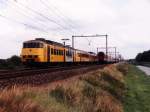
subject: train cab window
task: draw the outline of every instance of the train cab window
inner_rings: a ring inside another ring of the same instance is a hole
[[[23,43],[23,48],[27,48],[27,44],[25,43]]]
[[[43,44],[41,43],[33,42],[31,43],[25,43],[23,44],[23,48],[43,48]]]

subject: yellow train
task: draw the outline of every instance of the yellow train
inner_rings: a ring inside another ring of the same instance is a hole
[[[21,58],[22,62],[26,64],[29,63],[40,63],[44,64],[46,63],[50,64],[71,63],[87,63],[96,62],[97,60],[97,55],[91,52],[90,53],[88,52],[76,49],[73,48],[68,46],[64,46],[63,44],[56,42],[44,39],[45,38],[37,38],[34,40],[25,41],[23,44],[23,46],[21,54]]]

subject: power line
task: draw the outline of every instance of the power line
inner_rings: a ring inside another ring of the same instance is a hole
[[[68,22],[74,26],[75,24],[71,21],[73,20],[68,17],[69,16],[64,15],[62,11],[55,6],[50,2],[47,4],[52,4],[50,5],[54,7],[52,8],[56,8],[54,9],[58,11],[57,12],[61,15],[63,16],[61,17],[64,17],[67,21]]]
[[[1,15],[2,18],[3,16],[3,18],[15,23],[20,24],[32,29],[44,32],[48,33],[44,30],[45,29],[40,28],[35,25],[31,25],[20,21],[18,21],[15,19],[8,17],[4,15]],[[19,12],[21,10],[16,10],[16,12],[20,13],[22,15],[27,17],[28,19],[29,17],[23,13]],[[3,4],[5,4],[5,2],[3,1],[0,2]],[[34,21],[35,21],[34,19],[30,18],[31,19]],[[8,0],[7,0],[7,4],[8,4]],[[15,3],[15,5],[16,5],[16,4]],[[12,6],[13,6],[13,5],[12,4]],[[36,22],[36,23],[37,23],[38,22]]]
[[[59,26],[64,30],[67,30],[67,28],[58,23],[50,18],[39,12],[21,3],[17,2],[15,3],[17,3],[23,7],[31,11],[45,19],[46,19],[46,20],[58,25]]]
[[[37,13],[33,12],[33,10],[27,9],[27,7],[22,7],[22,5],[16,3],[16,1],[14,2],[13,1],[7,0],[7,2],[9,2],[12,3],[14,5],[20,8],[19,9],[21,8],[21,10],[17,10],[17,12],[19,12],[21,15],[26,16],[27,18],[29,18],[28,14],[24,13],[28,11],[30,11],[30,13],[35,14],[41,17],[41,15],[37,14]],[[58,29],[61,29],[61,28],[57,28],[57,29],[55,29],[53,28],[53,29],[50,29],[50,27],[48,27],[48,25],[45,25],[45,24],[48,24],[43,21],[42,21],[37,18],[35,18],[38,19],[38,21],[41,21],[42,23],[39,23],[45,26],[43,27],[42,28],[47,28],[48,31],[49,29],[53,31],[57,30],[57,32],[59,32],[61,34],[66,32],[63,31],[64,29],[63,30],[58,30]],[[33,23],[36,23],[38,26],[39,24],[37,24],[37,20],[34,19],[33,17],[30,17],[30,19],[32,19],[33,20]],[[21,10],[24,10],[23,12]],[[21,12],[20,11],[21,11]],[[42,17],[43,18],[43,17]],[[44,18],[45,19],[45,18]],[[36,22],[35,21],[36,21]],[[33,25],[32,25],[33,26]],[[41,29],[41,28],[40,28]]]
[[[30,21],[32,21],[32,23],[36,23],[39,26],[39,23],[41,28],[41,25],[44,26],[44,28],[46,28],[46,30],[53,30],[54,31],[55,30],[49,27],[48,27],[48,25],[45,25],[45,23],[43,23],[43,20],[42,23],[39,21],[38,17],[37,20],[36,20],[32,17],[31,16],[30,17],[25,13],[24,12],[26,12],[26,10],[16,4],[15,4],[15,6],[19,7],[20,10],[15,10],[22,15],[28,18],[28,19],[30,19]],[[20,8],[22,8],[22,11],[21,10]],[[60,33],[60,30],[59,33]],[[23,10],[24,10],[24,11]],[[20,12],[19,11],[20,11]],[[23,12],[22,12],[23,11]],[[37,21],[38,20],[38,21]],[[36,21],[36,22],[35,21]],[[39,22],[38,21],[39,21]],[[42,27],[43,28],[43,27]]]
[[[40,28],[36,27],[35,26],[24,23],[13,19],[9,17],[4,16],[0,14],[0,18],[1,17],[14,23],[20,24],[32,29],[40,31],[47,33],[48,33],[48,32]]]
[[[42,0],[39,1],[48,9],[52,11],[52,13],[56,13],[54,14],[59,18],[61,18],[59,19],[63,21],[63,22],[71,27],[71,30],[73,29],[71,25],[69,24],[68,23],[65,19],[60,16],[62,15],[60,15],[55,11],[57,10],[52,10],[54,9],[50,7]],[[73,31],[71,31],[71,32],[72,32]]]

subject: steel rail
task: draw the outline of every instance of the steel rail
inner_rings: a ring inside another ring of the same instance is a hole
[[[51,68],[45,69],[38,69],[21,71],[14,72],[4,73],[0,74],[0,80],[9,79],[20,77],[24,77],[36,75],[43,74],[43,75],[47,73],[57,72],[69,70],[77,69],[87,67],[91,67],[98,66],[100,65],[81,65],[83,66],[79,65],[81,66],[72,66],[68,67],[70,66],[64,67]]]

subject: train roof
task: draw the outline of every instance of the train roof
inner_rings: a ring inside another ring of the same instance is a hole
[[[34,41],[39,42],[41,42],[53,45],[56,45],[68,48],[76,50],[86,54],[94,55],[94,53],[93,52],[89,52],[82,50],[76,49],[72,47],[68,46],[64,46],[64,45],[58,42],[53,41],[49,40],[47,40],[44,38],[35,38],[35,40],[24,41],[27,42],[34,42],[32,41],[36,42]]]
[[[43,39],[45,38],[36,38],[35,40],[41,41],[46,43],[49,44],[62,46],[64,47],[64,45],[60,43],[54,41]]]

